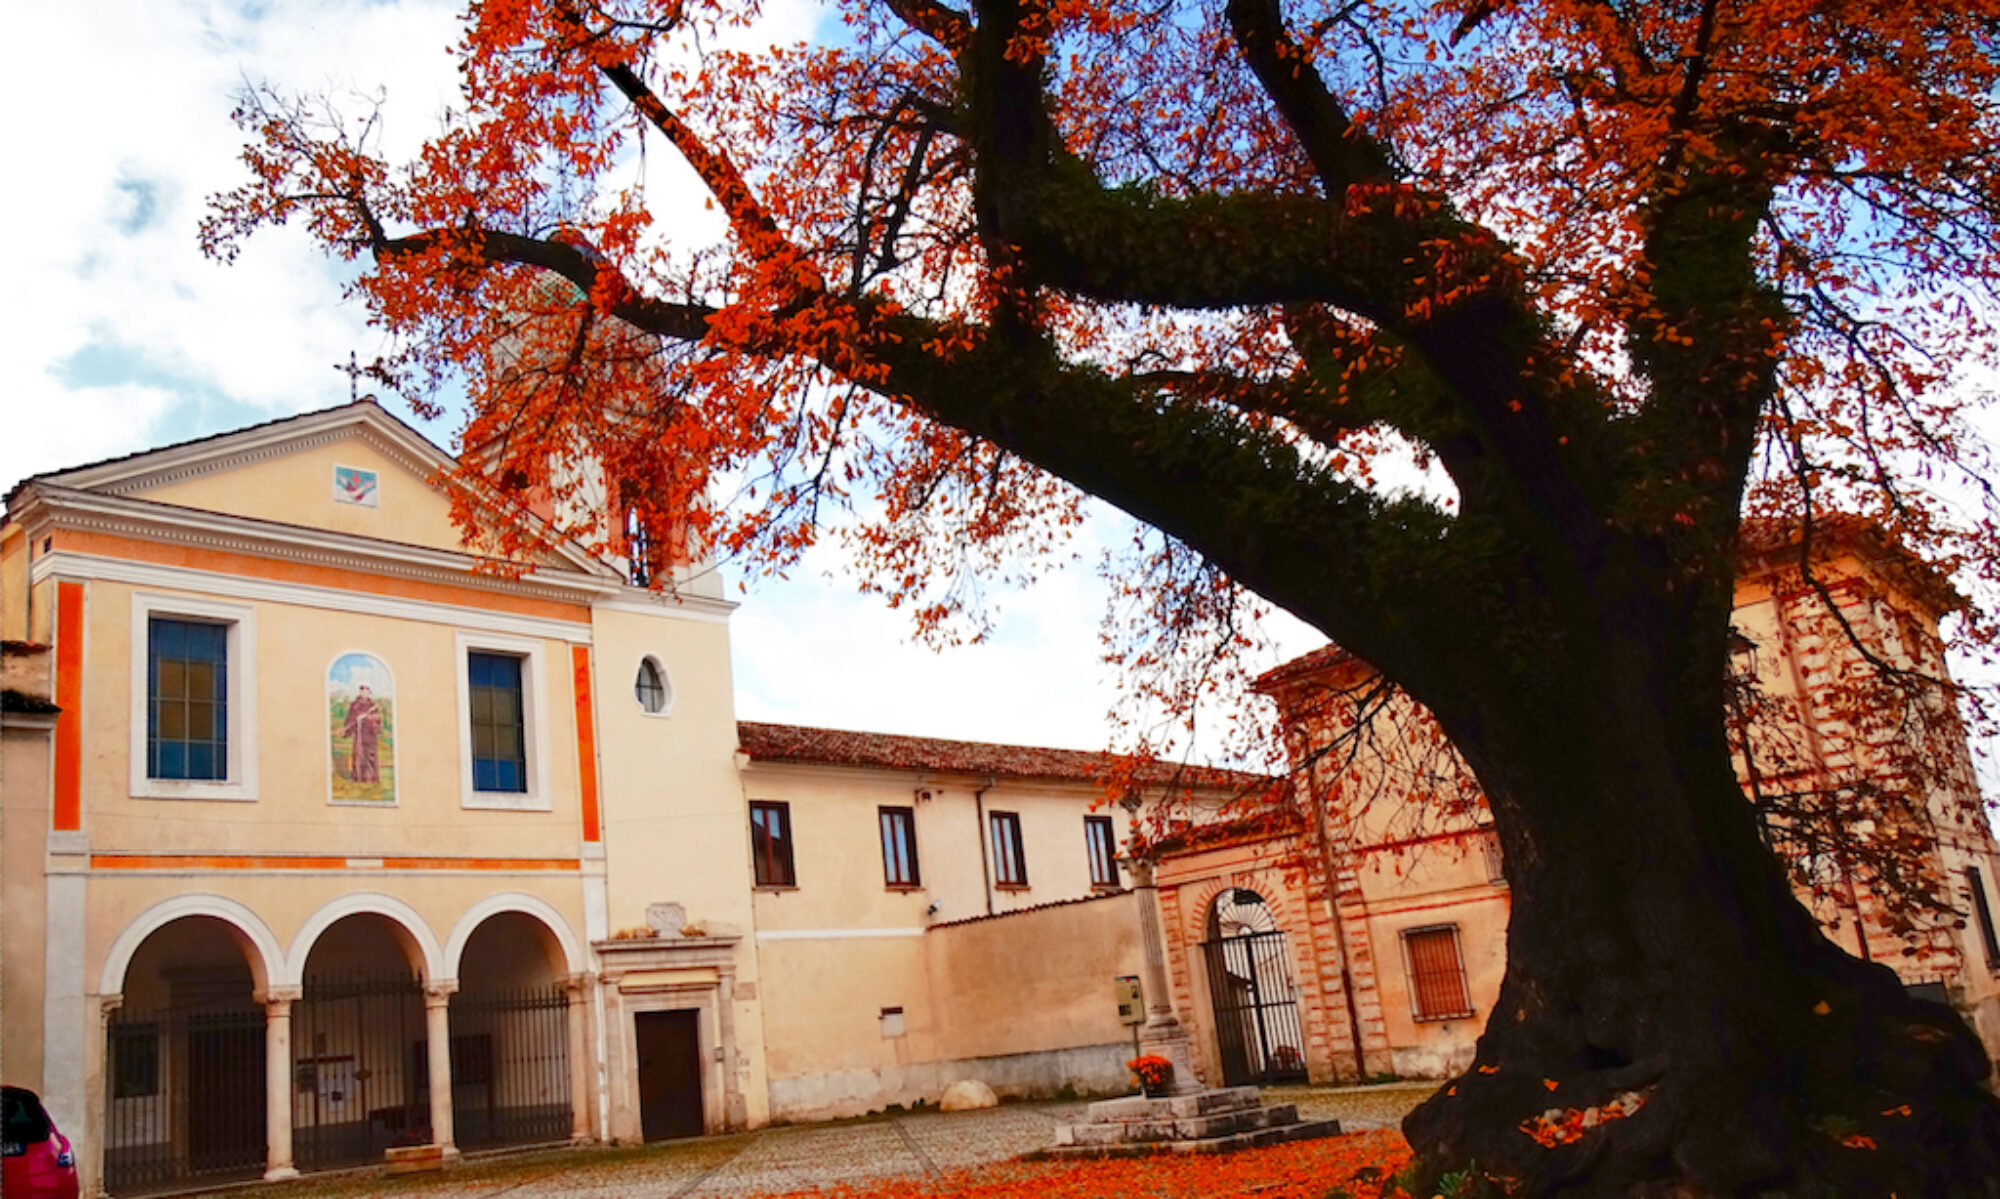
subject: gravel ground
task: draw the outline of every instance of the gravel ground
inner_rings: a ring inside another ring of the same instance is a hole
[[[375,1170],[311,1178],[255,1191],[256,1199],[362,1199],[405,1195],[439,1199],[493,1199],[502,1195],[524,1199],[711,1199],[853,1185],[886,1178],[923,1178],[1003,1161],[1052,1144],[1055,1127],[1080,1116],[1084,1104],[1027,1103],[974,1112],[901,1114],[825,1124],[768,1128],[754,1133],[631,1147],[568,1149],[470,1159],[442,1174],[388,1177]],[[1369,1087],[1281,1087],[1264,1091],[1267,1104],[1294,1103],[1304,1119],[1339,1118],[1347,1131],[1394,1126],[1435,1088],[1430,1084],[1387,1084]]]

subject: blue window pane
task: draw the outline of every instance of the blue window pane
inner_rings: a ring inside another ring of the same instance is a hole
[[[522,793],[526,792],[524,697],[521,658],[498,654],[468,653],[467,674],[473,785],[476,791]]]
[[[167,779],[220,780],[227,778],[227,625],[153,617],[148,628],[148,764],[150,777]]]

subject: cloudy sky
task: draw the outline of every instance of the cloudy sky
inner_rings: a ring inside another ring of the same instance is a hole
[[[90,5],[22,5],[12,25],[18,60],[1,83],[11,112],[38,115],[9,122],[7,155],[15,182],[0,200],[15,231],[7,354],[0,355],[0,488],[28,475],[346,401],[349,383],[336,367],[380,349],[357,308],[342,303],[343,266],[323,260],[297,230],[259,233],[229,268],[202,258],[195,235],[206,197],[241,182],[231,96],[248,79],[304,89],[388,93],[385,134],[392,153],[416,146],[451,99],[458,0],[203,3],[192,0],[108,0]],[[1119,535],[1100,523],[1080,547],[1080,566],[1002,602],[1000,623],[988,644],[939,654],[909,645],[904,617],[857,593],[832,552],[822,552],[787,582],[754,586],[733,621],[740,717],[985,740],[1100,748],[1116,684],[1100,664],[1097,631],[1105,596],[1091,569],[1099,550],[1090,537]],[[808,0],[766,0],[769,25],[787,40],[807,35],[818,12]],[[1310,648],[1319,638],[1287,621],[1282,635],[1289,653]],[[423,431],[448,446],[455,430],[448,417]]]

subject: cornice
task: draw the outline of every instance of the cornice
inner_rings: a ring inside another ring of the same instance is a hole
[[[34,537],[48,528],[71,529],[412,579],[584,605],[623,588],[615,579],[585,573],[537,568],[518,578],[480,570],[491,561],[475,555],[127,498],[35,483],[17,515]],[[47,556],[36,561],[37,576],[47,573]]]

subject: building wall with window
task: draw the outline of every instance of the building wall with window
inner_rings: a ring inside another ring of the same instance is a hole
[[[1313,1078],[1446,1077],[1467,1068],[1504,976],[1509,895],[1482,797],[1434,737],[1427,713],[1381,685],[1366,665],[1330,646],[1271,672],[1259,684],[1279,703],[1296,771],[1289,822],[1199,827],[1162,847],[1161,890],[1178,1004],[1207,1039],[1203,1067],[1213,1082],[1221,1073],[1202,914],[1224,887],[1302,888],[1310,902],[1277,905],[1298,977],[1318,979],[1298,993],[1307,1026],[1331,1031],[1305,1053]],[[1957,1007],[2000,1058],[2000,932],[1991,926],[1999,859],[1956,714],[1940,696],[1905,709],[1840,690],[1866,671],[1862,653],[1939,678],[1947,677],[1936,622],[1959,601],[1915,564],[1863,528],[1840,528],[1823,545],[1815,572],[1861,647],[1834,620],[1819,590],[1798,574],[1796,546],[1749,547],[1740,574],[1736,610],[1738,672],[1756,675],[1765,700],[1741,714],[1751,752],[1737,763],[1751,800],[1810,788],[1858,797],[1871,786],[1896,799],[1872,817],[1855,808],[1849,835],[1872,836],[1879,821],[1916,834],[1924,849],[1915,865],[1941,880],[1957,914],[1932,917],[1901,906],[1863,868],[1787,852],[1784,819],[1765,809],[1768,837],[1793,870],[1798,892],[1837,944],[1895,969],[1905,982]]]
[[[1051,1094],[1066,1084],[1085,1089],[1123,1087],[1132,1040],[1117,1013],[1116,980],[1141,973],[1136,911],[1115,864],[1103,857],[1105,822],[1116,854],[1132,828],[1127,809],[1103,803],[1105,763],[1100,755],[744,722],[742,802],[763,824],[753,835],[754,903],[773,1115],[794,1120],[840,1116],[936,1098],[955,1077],[981,1078],[1003,1095]],[[1217,772],[1193,780],[1211,792],[1228,792],[1251,778]],[[789,845],[771,845],[771,829],[789,834]],[[914,862],[915,881],[902,879],[905,862]]]
[[[619,567],[559,541],[527,560],[498,565],[462,548],[439,477],[450,459],[368,401],[28,480],[12,491],[0,533],[0,633],[7,641],[3,1056],[10,1080],[36,1088],[78,1145],[86,1181],[121,1193],[377,1160],[389,1144],[477,1145],[641,1135],[616,1053],[631,1048],[623,1021],[646,1009],[697,1014],[701,1128],[739,1127],[762,1118],[761,1046],[727,656],[727,606],[705,582],[669,600],[628,585]],[[688,899],[691,914],[653,941],[650,973],[595,951],[669,899]],[[608,830],[629,846],[624,887],[611,885]],[[639,695],[640,661],[650,660],[661,686]],[[717,934],[683,951],[695,924]]]

